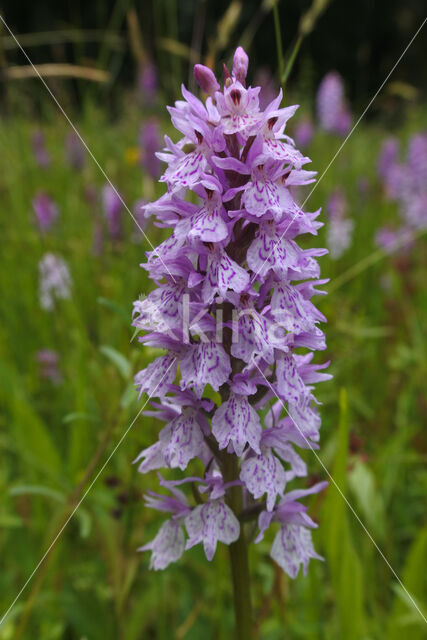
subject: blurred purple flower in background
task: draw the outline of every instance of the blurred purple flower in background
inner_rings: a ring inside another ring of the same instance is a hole
[[[302,148],[306,148],[310,143],[313,137],[315,131],[314,126],[311,120],[306,118],[299,122],[296,126],[294,130],[294,139],[297,146]]]
[[[150,177],[154,179],[158,179],[160,175],[161,167],[160,161],[155,154],[159,151],[162,144],[162,140],[160,134],[158,122],[154,119],[149,119],[141,125],[139,137],[140,153],[140,163]]]
[[[133,242],[138,243],[143,239],[143,232],[147,224],[147,220],[144,213],[145,206],[147,205],[147,201],[143,199],[138,199],[133,206],[133,214],[138,224],[134,223],[134,230],[131,238]]]
[[[77,170],[82,170],[86,162],[86,150],[83,144],[80,139],[74,131],[70,131],[67,135],[65,143],[65,149],[66,159],[69,165],[73,168]]]
[[[102,189],[102,202],[104,215],[106,220],[110,236],[114,243],[121,239],[122,232],[122,221],[123,203],[120,195],[113,185],[106,183]]]
[[[37,352],[36,359],[39,365],[39,372],[40,378],[47,380],[55,384],[60,384],[62,381],[62,376],[59,369],[59,356],[57,352],[50,349],[42,349]]]
[[[157,99],[158,89],[158,75],[156,67],[152,61],[147,60],[141,64],[138,75],[138,87],[140,99],[143,105],[148,107],[154,105]]]
[[[262,67],[257,70],[255,74],[254,81],[254,86],[261,86],[262,90],[259,96],[259,103],[260,109],[265,109],[274,99],[277,95],[279,89],[275,80],[273,76],[270,71],[266,68]]]
[[[413,233],[411,229],[407,227],[401,227],[397,229],[392,229],[389,227],[382,227],[378,229],[375,238],[376,245],[387,253],[391,254],[400,251],[405,251],[409,250],[413,242]]]
[[[326,204],[326,210],[329,217],[329,224],[327,227],[327,242],[331,258],[338,259],[351,245],[354,222],[347,217],[348,207],[348,203],[344,192],[340,189],[335,189],[329,198]]]
[[[56,204],[46,192],[38,192],[35,196],[32,201],[33,208],[36,216],[36,220],[38,228],[42,232],[48,231],[59,215],[59,210]]]
[[[388,178],[390,170],[398,163],[398,160],[400,148],[400,144],[398,140],[392,136],[383,141],[380,152],[377,164],[377,171],[380,178],[386,182]]]
[[[45,138],[44,134],[41,130],[37,130],[33,132],[31,139],[31,143],[34,156],[37,164],[42,168],[47,168],[51,163],[51,158],[46,148],[45,142]]]
[[[384,189],[387,197],[398,204],[402,226],[400,230],[392,232],[388,229],[379,231],[375,240],[377,245],[385,249],[390,245],[396,248],[409,247],[413,235],[410,230],[421,230],[427,228],[427,133],[413,134],[408,143],[406,161],[401,162],[399,158],[399,143],[393,138],[389,138],[383,142],[378,161],[378,173],[383,183]],[[397,240],[388,242],[389,233],[397,234]]]
[[[71,297],[71,276],[67,264],[62,258],[51,253],[46,253],[39,262],[39,298],[41,307],[50,312],[54,309],[56,299],[67,299]]]
[[[343,137],[350,131],[352,123],[352,116],[345,98],[343,80],[337,72],[331,71],[324,77],[319,86],[317,96],[317,114],[320,126],[325,131],[336,134]]]

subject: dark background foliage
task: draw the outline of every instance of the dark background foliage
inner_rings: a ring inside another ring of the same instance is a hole
[[[305,41],[292,74],[292,82],[297,83],[301,69],[306,71],[311,89],[316,87],[321,77],[329,70],[336,69],[344,76],[350,98],[356,104],[365,102],[377,89],[397,60],[424,18],[426,6],[424,0],[359,0],[355,2],[332,0],[318,20],[315,30]],[[120,83],[131,82],[134,76],[131,53],[126,42],[126,13],[132,6],[137,12],[143,33],[144,47],[158,64],[168,64],[159,48],[159,36],[172,38],[189,47],[196,36],[201,36],[201,49],[203,53],[209,39],[215,38],[218,23],[230,5],[229,0],[142,0],[89,1],[81,0],[32,2],[28,0],[17,2],[8,1],[1,7],[10,26],[17,34],[60,29],[76,29],[120,32],[125,38],[125,46],[116,62],[120,67]],[[263,10],[270,3],[257,0],[244,0],[241,9],[231,40],[233,44],[249,25],[257,25],[250,49],[256,52],[256,65],[276,68],[277,60],[272,11]],[[424,93],[427,87],[426,40],[420,37],[413,44],[394,74],[394,81],[404,81]],[[311,0],[300,0],[291,2],[278,2],[285,52],[295,39],[300,17],[312,4]],[[77,62],[92,60],[105,64],[106,60],[100,60],[99,43],[86,43],[77,45],[65,44],[55,47],[54,56],[62,61]],[[32,49],[33,62],[45,62],[51,54],[51,45]],[[15,63],[22,63],[21,53],[9,51],[7,57]]]

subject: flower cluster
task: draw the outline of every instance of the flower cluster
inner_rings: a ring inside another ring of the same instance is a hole
[[[341,136],[347,135],[351,128],[352,122],[351,112],[345,99],[343,82],[341,76],[336,72],[329,72],[323,79],[319,86],[317,96],[317,111],[320,127],[326,131]]]
[[[320,420],[313,394],[313,384],[331,377],[320,371],[328,365],[312,363],[313,351],[325,349],[325,338],[317,323],[326,320],[311,302],[322,282],[316,258],[326,253],[326,249],[302,249],[295,240],[301,234],[317,234],[319,212],[305,213],[294,201],[289,187],[313,183],[315,173],[302,168],[310,159],[302,155],[284,131],[297,106],[280,107],[282,92],[261,112],[259,105],[259,88],[246,87],[248,57],[240,46],[235,52],[232,74],[226,69],[223,89],[209,68],[196,64],[194,71],[197,82],[208,97],[204,103],[182,87],[183,99],[168,109],[174,126],[184,136],[176,143],[166,136],[166,148],[158,156],[168,165],[161,179],[169,188],[161,198],[145,207],[145,216],[156,215],[158,225],[172,229],[171,235],[148,256],[144,267],[158,287],[134,305],[133,327],[146,333],[138,339],[149,346],[166,350],[135,377],[138,390],[158,399],[145,414],[165,422],[156,442],[142,451],[136,459],[141,473],[164,468],[186,470],[191,463],[195,474],[174,481],[160,477],[160,483],[171,495],[148,494],[148,506],[171,514],[154,539],[142,549],[152,550],[151,568],[162,569],[180,558],[184,550],[201,543],[209,560],[213,558],[218,541],[231,545],[243,532],[242,519],[258,518],[258,542],[270,525],[279,526],[270,555],[293,578],[302,564],[305,573],[310,558],[318,557],[312,544],[311,529],[316,526],[298,499],[321,490],[327,483],[319,483],[308,489],[285,491],[290,481],[307,475],[307,466],[295,448],[318,447]],[[182,491],[187,485],[193,486],[189,496]]]
[[[331,258],[338,259],[351,245],[354,222],[347,217],[348,203],[344,192],[340,189],[336,189],[331,194],[326,204],[326,209],[329,217],[329,221],[327,233],[327,243]]]
[[[384,141],[378,160],[378,173],[383,185],[387,198],[398,203],[402,225],[396,229],[384,227],[379,230],[376,236],[377,245],[390,253],[398,248],[408,248],[412,243],[414,231],[427,228],[427,133],[413,135],[409,141],[406,159],[403,163],[399,161],[399,142],[394,138],[389,138]]]

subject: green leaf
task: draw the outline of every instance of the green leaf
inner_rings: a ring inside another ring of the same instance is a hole
[[[110,300],[103,297],[98,297],[97,300],[98,304],[102,305],[112,311],[128,326],[130,325],[130,312],[129,312],[115,302]]]
[[[8,493],[11,496],[30,495],[28,494],[43,496],[51,498],[59,502],[65,502],[65,496],[58,491],[46,486],[40,485],[18,485],[10,488]]]
[[[385,516],[383,500],[377,489],[376,484],[375,477],[371,469],[360,460],[356,460],[352,469],[348,477],[349,486],[356,499],[356,503],[357,509],[370,530],[380,539],[384,537],[384,530]]]
[[[124,355],[116,350],[112,346],[104,345],[99,348],[100,352],[104,355],[115,365],[122,376],[125,380],[129,380],[131,376],[132,370],[131,364]]]
[[[0,527],[3,528],[15,528],[22,527],[23,523],[21,518],[13,514],[5,514],[7,513],[1,514],[0,512]]]
[[[427,616],[427,526],[421,531],[409,551],[405,567],[401,577],[402,582],[410,595],[399,584],[395,585],[396,596],[388,626],[388,640],[399,640],[403,637],[413,640],[422,640],[425,636],[425,630],[426,624],[421,615]],[[418,612],[417,607],[421,610],[422,615]]]
[[[41,470],[46,474],[56,477],[60,475],[62,467],[61,459],[46,424],[41,419],[34,409],[27,396],[20,376],[11,368],[0,364],[0,382],[1,394],[10,413],[11,423],[11,428],[17,448],[21,456],[31,465]]]
[[[131,382],[126,388],[121,398],[120,403],[121,408],[126,409],[134,403],[137,399],[137,393],[133,382]]]
[[[95,416],[84,412],[74,412],[65,415],[61,421],[65,424],[71,423],[77,420],[97,421],[99,419]]]
[[[334,463],[331,475],[339,489],[331,482],[323,507],[322,523],[323,543],[333,583],[333,594],[340,631],[339,636],[348,640],[360,640],[363,636],[365,625],[364,598],[362,568],[351,537],[348,519],[348,508],[344,498],[346,492],[349,436],[347,396],[344,388],[340,394],[340,419],[338,435],[338,444]]]

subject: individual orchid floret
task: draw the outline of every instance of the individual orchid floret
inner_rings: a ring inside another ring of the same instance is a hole
[[[209,68],[197,64],[193,74],[207,97],[204,102],[182,87],[182,98],[168,109],[173,124],[182,137],[175,142],[165,136],[165,148],[156,156],[167,165],[160,180],[168,189],[157,201],[144,206],[145,218],[155,216],[157,224],[169,233],[142,265],[155,284],[155,289],[135,302],[132,323],[141,344],[159,350],[154,360],[134,376],[139,394],[147,393],[151,407],[144,414],[162,422],[157,440],[144,448],[135,460],[141,474],[165,468],[178,479],[160,479],[160,485],[173,493],[171,497],[152,498],[147,505],[173,514],[143,550],[152,550],[150,568],[161,569],[180,558],[184,550],[201,543],[209,561],[213,558],[219,541],[230,547],[232,570],[236,570],[235,554],[246,563],[247,520],[259,518],[259,539],[268,527],[280,524],[270,556],[294,578],[301,564],[305,572],[310,558],[319,558],[312,545],[310,531],[315,525],[297,498],[325,487],[322,483],[309,490],[288,490],[301,478],[307,477],[309,464],[300,454],[300,449],[318,448],[321,421],[313,386],[331,377],[322,370],[329,364],[312,362],[313,353],[327,348],[320,324],[326,320],[311,300],[322,292],[318,259],[327,249],[302,247],[298,236],[316,237],[321,224],[317,219],[321,211],[307,212],[294,201],[293,188],[312,184],[317,173],[302,168],[310,162],[288,135],[286,127],[298,106],[281,107],[282,91],[261,109],[262,88],[246,85],[248,58],[241,46],[235,52],[231,74],[225,67],[225,81],[222,87]]]
[[[218,540],[228,545],[237,540],[240,533],[240,527],[239,522],[231,509],[221,500],[211,500],[203,505],[199,505],[193,509],[191,513],[185,518],[185,525],[189,536],[186,545],[186,550],[201,542],[204,548],[207,559],[211,561],[214,556]]]

